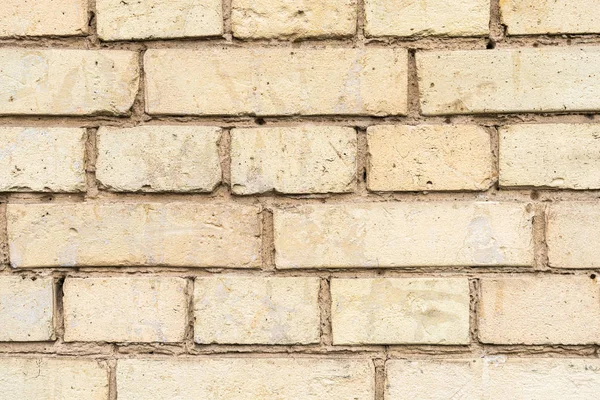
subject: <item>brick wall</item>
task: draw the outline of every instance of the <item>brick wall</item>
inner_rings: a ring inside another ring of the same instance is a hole
[[[433,399],[596,399],[600,390],[600,249],[600,0],[507,0],[3,0],[0,19],[0,399],[73,400],[311,399],[368,400]]]

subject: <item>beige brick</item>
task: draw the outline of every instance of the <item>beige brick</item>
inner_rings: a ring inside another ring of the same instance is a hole
[[[295,358],[230,358],[162,360],[120,360],[117,365],[117,388],[120,399],[133,400],[145,400],[151,398],[155,400],[190,400],[194,399],[233,400],[261,399],[266,400],[299,399],[307,400],[336,399],[372,400],[374,396],[374,369],[371,360],[335,358],[331,359],[293,357]]]
[[[108,400],[108,372],[107,367],[94,360],[45,358],[0,358],[0,385],[1,391],[0,398],[4,399],[35,400]]]
[[[417,62],[422,112],[426,115],[472,114],[487,113],[586,111],[600,109],[600,74],[597,69],[600,59],[600,47],[564,48],[543,48],[461,51],[441,51],[421,52],[417,54]]]
[[[0,281],[0,341],[46,341],[54,338],[53,319],[53,282],[51,278],[25,278],[18,276],[1,276]]]
[[[485,343],[512,344],[583,344],[598,343],[600,339],[600,310],[598,306],[600,299],[600,287],[595,279],[591,279],[587,276],[531,276],[520,278],[481,279],[481,296],[479,304],[479,332],[480,340]]]
[[[158,203],[120,203],[9,204],[7,208],[8,230],[11,266],[15,267],[88,266],[153,266],[224,267],[247,268],[261,265],[259,254],[260,250],[258,208],[253,206],[214,204],[175,203],[166,204]]]
[[[332,47],[319,49],[252,48],[224,48],[195,50],[173,49],[150,49],[145,53],[146,95],[146,109],[151,114],[194,115],[292,115],[296,114],[315,115],[355,114],[374,115],[405,114],[407,109],[407,53],[406,49],[375,48],[361,49]]]
[[[63,286],[64,296],[65,341],[150,342],[179,342],[183,340],[186,326],[187,302],[185,292],[186,282],[184,278],[156,277],[67,278]]]
[[[406,202],[402,203],[377,203],[349,205],[315,205],[299,206],[293,209],[274,211],[276,262],[277,268],[382,267],[459,266],[499,265],[516,266],[530,266],[533,260],[532,243],[532,212],[527,204],[484,202]]]
[[[233,0],[231,20],[234,37],[245,38],[322,37],[340,37],[353,35],[356,31],[357,9],[357,0],[330,0],[325,2],[320,0],[305,0],[292,2],[285,0]]]
[[[303,126],[303,127],[283,127],[251,129],[233,129],[231,135],[231,180],[233,192],[237,194],[254,194],[273,190],[282,193],[307,193],[352,192],[356,185],[356,165],[357,137],[354,129],[342,127]]]
[[[0,10],[0,37],[31,36],[69,36],[82,35],[88,33],[88,0],[3,0]]]
[[[406,279],[384,278],[382,279],[332,279],[331,284],[332,310],[332,328],[334,344],[469,344],[469,284],[467,278],[419,279]]]
[[[600,237],[600,205],[596,202],[565,202],[563,203],[554,203],[547,208],[546,217],[546,241],[548,248],[549,265],[557,268],[600,268],[600,250],[598,238]]]
[[[365,35],[370,36],[428,36],[432,35],[457,36],[476,36],[488,34],[490,4],[488,0],[457,0],[453,1],[441,0],[423,0],[417,1],[395,0],[365,0]]]
[[[546,0],[504,0],[500,2],[502,23],[507,26],[509,35],[550,34],[573,33],[600,33],[600,28],[595,10],[600,10],[600,0],[570,0],[566,1]]]
[[[132,1],[110,0],[96,0],[98,35],[102,40],[119,40],[169,38],[213,36],[220,36],[223,32],[222,0],[142,0]]]
[[[195,282],[194,299],[195,327],[195,341],[202,344],[219,343],[248,344],[301,344],[318,343],[320,336],[320,314],[318,300],[320,282],[318,278],[270,278],[236,277],[219,277],[197,278]]]
[[[500,128],[500,186],[511,187],[525,186],[530,187],[547,187],[577,189],[600,189],[600,130],[600,126],[592,124],[528,124],[524,125],[513,125]]]
[[[416,399],[440,400],[453,399],[483,400],[488,399],[527,399],[562,400],[567,399],[592,400],[597,398],[600,387],[600,362],[596,359],[550,358],[525,358],[497,356],[490,356],[482,359],[434,360],[389,360],[386,364],[387,375],[386,392],[386,400]]]
[[[464,125],[422,125],[416,126],[394,125],[371,126],[367,130],[369,153],[369,159],[367,179],[369,189],[375,191],[482,190],[488,189],[492,182],[492,157],[490,137],[483,127]]]
[[[96,176],[100,184],[111,191],[131,191],[154,192],[168,191],[181,192],[211,192],[221,181],[221,171],[218,147],[222,129],[214,127],[186,126],[162,126],[154,125],[122,129],[121,128],[101,127],[97,134],[97,142],[98,154],[96,166]]]
[[[138,87],[139,72],[137,54],[131,51],[112,50],[34,49],[0,49],[0,106],[0,114],[5,115],[21,114],[26,115],[78,115],[101,114],[125,114],[132,106]]]
[[[77,128],[26,128],[0,127],[0,191],[31,191],[77,192],[86,190],[84,156],[85,130]]]

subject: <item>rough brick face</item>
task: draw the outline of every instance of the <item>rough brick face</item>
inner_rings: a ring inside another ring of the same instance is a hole
[[[469,285],[467,279],[397,279],[387,278],[385,279],[333,279],[331,284],[332,300],[332,327],[334,344],[469,344]]]
[[[131,400],[139,400],[151,398],[158,400],[172,399],[174,393],[180,394],[180,400],[208,398],[219,400],[236,400],[260,398],[277,399],[290,399],[294,398],[312,400],[327,398],[338,399],[372,400],[374,396],[374,369],[371,361],[362,359],[284,358],[216,358],[206,359],[172,361],[158,360],[120,360],[117,366],[117,387],[120,398]]]
[[[0,341],[45,341],[53,339],[54,334],[53,321],[53,282],[51,278],[37,278],[33,279],[19,276],[1,276],[0,281]]]
[[[600,9],[600,0],[571,0],[567,1],[545,0],[502,0],[500,6],[502,21],[507,27],[508,35],[552,34],[573,33],[600,33],[597,17],[594,11]]]
[[[57,115],[124,114],[131,108],[138,88],[138,61],[136,52],[116,50],[24,49],[0,49],[0,85],[3,89],[0,95],[0,114]]]
[[[0,190],[5,191],[27,191],[40,192],[44,191],[63,192],[80,192],[86,189],[84,157],[85,130],[76,128],[24,128],[0,127],[0,134]]]
[[[567,276],[545,277],[536,276],[524,278],[484,278],[481,282],[481,299],[479,305],[479,338],[486,343],[509,344],[580,344],[597,343],[600,339],[600,310],[597,305],[600,300],[600,287],[596,281],[586,276],[578,277]]]
[[[550,266],[560,268],[600,268],[600,251],[597,244],[600,233],[600,205],[596,202],[564,202],[551,205],[547,208],[546,217],[546,232],[549,262]]]
[[[598,140],[600,136],[600,126],[592,124],[527,124],[525,125],[512,125],[500,129],[500,185],[510,187],[524,186],[535,187],[546,187],[576,189],[600,189],[600,144]]]
[[[325,2],[320,0],[304,0],[300,2],[291,2],[284,0],[232,0],[232,27],[234,36],[241,38],[323,37],[343,37],[353,35],[356,30],[357,6],[356,0],[330,0]]]
[[[232,191],[237,194],[249,194],[265,192],[273,190],[282,193],[302,194],[307,193],[352,192],[356,185],[356,162],[357,140],[356,132],[353,128],[311,126],[313,127],[286,128],[234,129],[231,134],[231,177]]]
[[[163,191],[182,192],[211,192],[221,181],[221,169],[218,149],[218,145],[221,135],[221,129],[212,127],[172,126],[164,126],[152,125],[125,129],[102,127],[97,134],[97,143],[98,155],[96,165],[96,177],[101,185],[112,191],[126,191],[159,192]]]
[[[390,125],[371,126],[367,129],[369,153],[368,188],[374,191],[483,190],[488,189],[492,181],[492,158],[490,136],[482,127],[463,125],[424,125],[416,126]]]
[[[353,114],[376,115],[405,114],[407,109],[407,51],[402,49],[371,48],[365,49],[339,48],[315,49],[287,49],[281,48],[247,49],[220,48],[203,50],[157,49],[148,50],[144,57],[147,87],[146,98],[146,107],[149,114],[194,115],[226,115],[230,114],[281,115],[305,114],[310,115]]]
[[[443,0],[407,1],[401,0],[365,0],[365,31],[368,36],[425,36],[432,35],[469,36],[484,35],[488,32],[490,4],[488,0],[456,0],[451,2]]]
[[[98,20],[98,34],[102,40],[120,40],[166,38],[183,38],[221,35],[223,33],[222,8],[221,0],[142,0],[132,1],[110,0],[97,0],[96,5]]]
[[[73,36],[88,33],[88,0],[4,0],[0,9],[0,37],[35,36]]]
[[[289,210],[276,210],[274,215],[275,233],[276,263],[278,268],[444,266],[495,265],[529,266],[532,262],[532,213],[525,204],[505,203],[427,203],[413,203],[304,206]]]
[[[238,268],[260,266],[259,245],[258,209],[252,206],[234,205],[198,205],[181,203],[105,204],[70,204],[11,204],[8,208],[8,232],[10,243],[10,258],[13,267],[91,266],[164,265],[202,267],[228,266]]]
[[[186,299],[185,295],[186,281],[180,278],[158,277],[112,277],[108,278],[67,278],[64,284],[64,299],[65,341],[147,342],[179,342],[183,341],[186,325]]]
[[[253,278],[232,276],[232,277],[198,278],[195,282],[194,302],[195,324],[195,342],[200,343],[269,344],[298,344],[318,343],[320,336],[320,314],[318,300],[320,282],[318,278]]]
[[[49,358],[12,358],[2,357],[0,361],[0,387],[2,391],[2,398],[6,399],[45,400],[79,400],[83,399],[96,400],[106,400],[108,396],[108,369],[95,360],[88,360],[68,358],[63,359]]]
[[[420,100],[422,112],[426,115],[436,115],[527,112],[554,112],[600,110],[600,75],[597,66],[600,61],[600,48],[596,47],[573,48],[515,49],[506,49],[490,51],[442,51],[420,52],[416,55],[420,86]]]
[[[386,362],[387,375],[386,382],[386,399],[392,400],[422,398],[437,400],[454,398],[461,399],[547,399],[552,400],[575,399],[594,400],[600,387],[600,363],[594,359],[552,358],[546,359],[491,356],[481,359],[427,360],[391,360]]]

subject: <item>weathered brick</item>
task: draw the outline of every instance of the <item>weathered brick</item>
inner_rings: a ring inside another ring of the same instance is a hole
[[[0,93],[0,115],[20,114],[29,115],[77,115],[102,114],[125,114],[132,106],[138,87],[139,70],[137,53],[130,51],[112,50],[34,49],[0,49],[0,85],[3,89]]]
[[[102,186],[112,191],[131,191],[154,192],[168,191],[181,192],[211,192],[221,181],[221,171],[218,147],[222,129],[214,127],[186,126],[164,126],[152,125],[125,129],[106,127],[101,127],[97,134],[98,155],[96,165],[96,177]]]
[[[53,319],[53,282],[51,278],[23,278],[19,276],[1,276],[0,281],[0,341],[41,341],[50,340],[54,338]]]
[[[78,192],[86,189],[84,157],[85,147],[85,130],[77,128],[28,128],[0,127],[0,191],[31,191]]]
[[[185,279],[168,277],[155,277],[67,278],[63,286],[64,296],[65,341],[150,342],[179,342],[183,340],[186,327],[187,303],[185,292],[186,283]]]
[[[284,127],[249,129],[234,129],[231,133],[231,175],[232,191],[237,194],[254,194],[273,190],[283,193],[307,193],[352,192],[356,184],[356,165],[357,137],[354,128],[338,127],[306,126],[302,127]]]
[[[486,279],[481,279],[481,296],[479,304],[479,339],[485,343],[512,344],[583,344],[598,343],[600,339],[600,310],[598,306],[600,299],[600,287],[596,281],[586,276],[554,276],[548,277],[532,276],[534,277]]]
[[[600,362],[595,359],[551,358],[524,358],[497,356],[490,356],[482,359],[434,360],[411,361],[407,360],[389,360],[386,364],[387,377],[385,398],[389,400],[412,399],[444,400],[449,399],[471,399],[475,400],[494,399],[531,399],[562,400],[567,399],[592,400],[597,398],[600,387]]]
[[[523,125],[512,125],[500,128],[500,186],[511,187],[525,186],[532,187],[548,187],[578,189],[600,189],[600,126],[593,124],[527,124]]]
[[[31,36],[73,36],[86,34],[88,30],[88,0],[4,0],[0,9],[0,37]]]
[[[489,15],[490,7],[489,0],[458,0],[454,1],[440,0],[410,1],[402,0],[365,0],[365,35],[370,36],[425,36],[436,35],[459,36],[475,36],[487,34],[489,29]]]
[[[597,66],[600,62],[600,47],[564,48],[552,48],[545,47],[513,49],[464,51],[438,51],[418,52],[417,61],[422,112],[426,115],[472,114],[486,113],[584,111],[600,109],[600,75]]]
[[[118,203],[8,204],[7,211],[10,258],[13,267],[92,266],[163,265],[197,267],[232,267],[239,268],[256,267],[261,264],[259,254],[260,250],[258,208],[253,206],[214,204],[175,203],[166,204],[156,203]]]
[[[221,0],[154,0],[132,1],[110,0],[96,0],[98,35],[102,40],[122,40],[141,39],[216,36],[223,35],[223,25],[222,4]]]
[[[469,284],[467,278],[419,279],[407,279],[385,278],[383,279],[332,279],[331,284],[332,310],[332,331],[334,344],[469,344]]]
[[[600,29],[595,11],[600,9],[600,0],[571,0],[567,1],[545,0],[501,0],[500,7],[502,23],[507,26],[508,35],[547,34],[580,33],[599,33]]]
[[[335,47],[323,49],[243,48],[224,48],[195,50],[173,49],[151,49],[146,52],[144,58],[146,81],[146,109],[151,114],[192,115],[290,115],[299,114],[312,115],[353,114],[376,115],[405,114],[407,109],[407,53],[406,49],[374,48],[360,49]]]
[[[276,262],[277,268],[379,267],[458,266],[498,265],[519,266],[530,266],[533,260],[532,241],[532,212],[527,204],[484,202],[411,202],[405,203],[387,203],[319,205],[300,206],[287,210],[278,209],[274,211]]]
[[[119,360],[117,367],[117,388],[120,398],[128,400],[169,400],[176,397],[180,400],[204,399],[223,400],[262,399],[266,400],[287,399],[339,399],[370,400],[374,399],[374,368],[370,360],[336,358],[332,359],[292,357],[294,358],[231,358],[160,360]]]
[[[489,134],[482,127],[466,125],[421,125],[417,126],[397,125],[380,125],[367,128],[369,155],[367,180],[368,188],[374,191],[482,190],[489,188],[492,182],[492,154]]]
[[[596,202],[565,202],[563,203],[554,203],[547,208],[546,215],[546,241],[548,249],[549,266],[559,268],[600,268],[600,248],[597,241],[600,236],[600,205]]]
[[[291,2],[284,0],[233,0],[231,20],[234,36],[242,38],[320,37],[338,37],[351,36],[356,32],[357,0],[331,0],[324,2],[320,0],[305,0],[301,2]]]
[[[37,358],[0,358],[0,398],[4,399],[35,400],[108,400],[108,370],[105,366],[94,360],[77,359]]]
[[[320,283],[318,278],[277,278],[245,277],[222,277],[197,278],[195,282],[194,299],[195,327],[195,341],[202,344],[219,343],[248,344],[301,344],[318,343],[320,336],[320,316],[318,297]]]

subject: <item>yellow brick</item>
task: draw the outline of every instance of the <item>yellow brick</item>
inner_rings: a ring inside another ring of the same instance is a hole
[[[488,34],[490,4],[488,0],[423,0],[417,1],[395,0],[365,0],[365,32],[367,36],[423,36],[436,35],[459,36],[476,36]]]
[[[492,182],[492,157],[490,136],[482,127],[465,125],[423,125],[415,126],[393,125],[380,125],[367,128],[369,152],[368,189],[375,191],[484,190],[489,188]]]
[[[253,48],[226,48],[195,50],[175,49],[152,49],[147,51],[144,58],[146,81],[146,109],[151,114],[194,115],[291,115],[295,114],[316,115],[354,114],[375,115],[405,114],[407,109],[407,53],[406,49],[374,48],[361,49],[332,47],[320,49]]]
[[[236,400],[259,399],[265,400],[298,399],[308,400],[333,399],[372,400],[374,396],[374,369],[371,360],[336,358],[332,359],[291,357],[287,358],[220,358],[191,360],[183,358],[175,360],[120,360],[117,365],[117,389],[120,397],[129,400],[170,400],[176,398],[183,400],[209,399],[216,400]]]
[[[550,34],[573,33],[600,33],[596,11],[600,9],[600,0],[570,0],[566,1],[546,0],[502,0],[500,4],[502,23],[507,26],[509,35]]]
[[[102,40],[120,40],[166,38],[174,38],[216,36],[223,34],[222,0],[141,0],[133,1],[111,0],[96,0],[98,34]]]
[[[419,279],[403,279],[385,278],[383,279],[333,279],[331,283],[332,309],[333,344],[469,344],[469,284],[467,278]]]
[[[53,339],[54,335],[53,320],[53,280],[49,278],[38,278],[34,279],[17,276],[1,276],[0,281],[0,341],[47,341]]]
[[[274,190],[281,193],[307,193],[352,192],[356,184],[356,163],[357,141],[356,133],[353,128],[337,127],[304,126],[287,128],[234,129],[231,133],[231,175],[232,191],[237,194],[253,194]]]
[[[0,358],[0,383],[1,391],[0,398],[8,400],[83,400],[108,400],[108,369],[95,360],[88,360],[71,358],[67,359],[47,358]]]
[[[25,36],[67,36],[82,35],[88,32],[88,0],[3,0],[0,10],[0,37]]]
[[[503,265],[516,266],[531,266],[533,259],[532,226],[533,214],[525,204],[484,202],[406,202],[400,203],[343,204],[329,205],[308,205],[286,210],[274,210],[276,262],[278,268],[393,267]]]
[[[0,190],[5,191],[30,191],[77,192],[84,191],[86,187],[84,157],[85,130],[77,128],[24,128],[0,127]]]
[[[137,54],[131,51],[111,50],[32,49],[0,49],[0,85],[3,89],[0,93],[1,114],[6,115],[16,114],[33,115],[47,114],[54,115],[125,114],[131,107],[138,89],[139,68]]]
[[[186,279],[162,277],[121,277],[99,278],[66,278],[64,285],[64,297],[65,341],[150,342],[183,342],[186,327],[187,303],[185,292]]]
[[[600,109],[600,75],[596,67],[600,62],[600,47],[562,48],[542,48],[460,51],[434,51],[417,53],[421,108],[424,115],[439,115],[493,113],[586,111]]]
[[[260,250],[258,208],[254,206],[182,203],[123,203],[9,204],[7,210],[10,259],[13,267],[90,266],[154,266],[161,265],[199,267],[211,267],[224,266],[237,268],[258,267],[261,263],[259,255]]]
[[[356,0],[305,0],[298,2],[291,2],[284,0],[232,0],[232,27],[234,36],[242,38],[273,38],[296,37],[340,37],[353,35],[356,31],[357,5]]]
[[[598,343],[600,339],[600,310],[598,306],[600,299],[600,287],[596,281],[586,276],[579,277],[571,276],[536,277],[489,279],[485,278],[481,280],[481,298],[479,304],[479,332],[480,340],[485,343],[508,344],[585,344]]]
[[[301,344],[318,343],[320,335],[320,316],[318,297],[320,283],[318,278],[209,277],[211,278],[196,278],[194,297],[195,329],[195,342],[204,344],[217,343],[250,344]]]
[[[164,126],[152,125],[125,129],[106,127],[101,127],[97,134],[98,155],[96,165],[96,176],[100,184],[112,191],[131,191],[154,192],[168,191],[179,192],[211,192],[221,181],[221,172],[218,145],[221,135],[221,128],[194,126]]]
[[[576,189],[600,189],[600,143],[597,138],[600,137],[600,126],[593,124],[527,124],[523,125],[513,125],[500,128],[500,185],[507,187],[516,187],[520,186],[535,187],[546,187]]]

